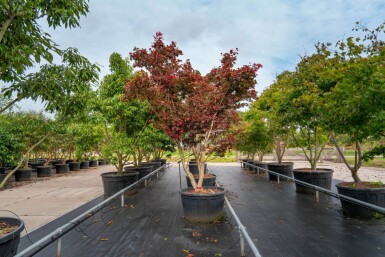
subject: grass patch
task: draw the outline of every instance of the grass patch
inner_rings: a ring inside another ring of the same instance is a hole
[[[368,162],[363,162],[362,166],[366,167],[370,167],[385,168],[385,158],[375,158],[375,159],[367,161]],[[354,157],[347,157],[349,164],[354,164]]]

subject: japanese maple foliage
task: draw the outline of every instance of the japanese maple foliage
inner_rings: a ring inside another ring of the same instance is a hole
[[[235,68],[238,50],[232,50],[228,53],[222,54],[221,65],[211,70],[207,75],[203,76],[193,68],[189,60],[183,61],[179,58],[184,53],[178,49],[175,42],[164,44],[162,33],[158,32],[154,37],[154,41],[149,49],[143,49],[135,48],[130,55],[134,67],[142,69],[137,76],[126,84],[124,99],[138,98],[147,100],[157,118],[154,122],[156,127],[163,129],[174,141],[180,154],[182,165],[194,188],[200,188],[203,180],[205,156],[210,144],[218,141],[217,139],[223,136],[232,124],[238,120],[236,109],[243,106],[256,95],[255,89],[257,72],[261,66],[260,64],[245,65],[239,68]],[[198,163],[200,178],[197,185],[188,169],[185,156],[185,149],[193,150]]]

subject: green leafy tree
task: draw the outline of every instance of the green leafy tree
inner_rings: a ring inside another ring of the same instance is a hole
[[[103,156],[111,162],[117,168],[118,174],[122,173],[124,165],[128,163],[131,156],[134,156],[136,164],[140,163],[141,159],[143,158],[143,154],[139,140],[141,133],[147,125],[148,111],[146,102],[133,101],[126,103],[122,102],[121,99],[124,93],[124,85],[134,77],[133,70],[127,59],[124,59],[119,53],[113,53],[110,57],[110,66],[111,74],[106,75],[103,79],[101,83],[97,100],[96,109],[100,114],[105,124],[105,139],[102,143],[102,150]]]
[[[293,73],[286,71],[278,75],[274,83],[264,90],[259,98],[255,101],[251,107],[248,115],[257,117],[265,122],[267,129],[274,139],[274,151],[277,157],[279,163],[281,163],[286,150],[290,142],[289,137],[293,128],[284,122],[285,117],[279,113],[282,105],[285,99],[286,95],[290,93],[291,88],[289,86],[291,79]]]
[[[25,145],[20,141],[16,139],[18,139],[18,135],[20,132],[20,128],[13,123],[13,117],[9,114],[2,114],[0,117],[0,168],[7,164],[15,165],[19,161],[21,157],[21,153]]]
[[[79,26],[80,18],[88,13],[88,1],[81,0],[57,1],[34,1],[30,0],[24,1],[17,0],[7,1],[3,0],[0,6],[0,81],[5,84],[1,86],[3,94],[8,98],[7,104],[1,104],[0,114],[17,102],[25,98],[30,98],[34,100],[40,100],[45,103],[47,111],[71,111],[66,109],[78,108],[81,102],[76,102],[77,96],[87,89],[90,83],[97,83],[99,67],[80,55],[77,49],[71,48],[62,51],[51,39],[50,35],[42,30],[38,22],[45,20],[51,28],[59,27],[74,28]],[[39,65],[44,62],[49,64],[43,64],[37,72],[28,73],[29,69]],[[60,65],[51,64],[55,54],[62,60]],[[66,97],[66,101],[61,100]]]
[[[241,128],[241,132],[237,134],[237,141],[236,146],[238,150],[245,153],[248,155],[252,155],[252,159],[254,159],[255,154],[258,155],[258,161],[262,162],[265,155],[272,152],[274,148],[274,137],[268,129],[266,123],[260,115],[253,111],[249,111],[249,112],[245,114],[243,125]]]
[[[325,128],[331,131],[331,137],[341,155],[343,160],[351,172],[353,178],[356,182],[360,181],[358,171],[362,165],[363,157],[362,144],[364,140],[379,138],[385,134],[385,92],[384,88],[385,66],[385,42],[379,39],[380,35],[384,33],[384,23],[373,30],[368,29],[359,25],[356,30],[363,30],[367,33],[363,39],[351,37],[336,43],[336,49],[330,50],[331,44],[322,44],[318,45],[318,51],[328,55],[333,64],[330,68],[329,76],[332,76],[336,83],[325,95],[328,99],[325,110]],[[354,146],[354,161],[353,166],[349,164],[341,149],[338,140],[339,135],[348,136],[350,144]]]
[[[0,71],[0,80],[12,83],[21,79],[27,69],[32,67],[44,60],[48,62],[52,62],[54,53],[62,56],[62,52],[51,39],[50,35],[42,30],[39,24],[42,20],[46,21],[49,27],[55,28],[59,27],[72,28],[80,26],[80,17],[85,15],[89,12],[88,0],[82,0],[55,1],[37,0],[14,0],[10,1],[2,0],[0,6],[0,58],[1,62]]]
[[[16,113],[8,113],[8,119],[17,129],[15,136],[16,141],[20,146],[22,150],[21,153],[21,158],[18,162],[16,168],[9,173],[0,184],[0,188],[2,188],[10,177],[13,175],[16,170],[20,168],[27,169],[28,167],[28,162],[31,156],[34,149],[50,136],[51,132],[51,128],[50,124],[47,119],[42,113],[28,112],[20,112]]]
[[[325,95],[336,82],[323,74],[329,67],[325,55],[318,53],[310,56],[303,57],[297,66],[296,71],[291,73],[285,81],[290,89],[288,93],[284,96],[278,111],[278,115],[282,117],[282,124],[288,126],[292,127],[291,133],[296,145],[300,147],[303,151],[307,160],[310,164],[312,170],[316,170],[317,163],[329,139],[329,132],[322,128],[325,101],[327,101]]]

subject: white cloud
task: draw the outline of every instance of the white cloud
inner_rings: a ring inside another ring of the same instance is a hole
[[[94,62],[102,64],[102,76],[108,73],[108,59],[110,54],[115,51],[127,56],[134,46],[148,48],[152,42],[155,32],[162,31],[167,42],[174,40],[183,51],[186,58],[190,59],[195,68],[204,73],[208,72],[212,67],[219,65],[220,53],[239,47],[239,65],[251,63],[261,63],[264,67],[259,71],[257,91],[261,91],[271,83],[276,75],[286,69],[293,70],[299,59],[299,54],[310,53],[314,51],[314,44],[318,41],[335,41],[352,34],[352,30],[357,20],[373,28],[382,22],[385,6],[382,0],[326,0],[322,1],[308,0],[269,0],[245,0],[241,1],[227,0],[206,0],[202,1],[186,0],[175,1],[171,0],[134,0],[128,1],[124,0],[96,1],[90,1],[90,12],[86,18],[82,18],[80,29],[67,30],[61,29],[49,30],[52,37],[62,48],[71,46],[79,48],[80,52]]]

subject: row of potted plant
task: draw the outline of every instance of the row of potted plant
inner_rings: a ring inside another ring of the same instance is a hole
[[[354,182],[344,182],[337,185],[338,192],[345,195],[380,206],[385,208],[385,188],[382,182],[374,181],[361,181],[358,172],[362,165],[363,161],[379,155],[385,155],[385,148],[383,144],[384,129],[383,122],[383,112],[385,108],[383,84],[378,78],[384,76],[384,43],[378,35],[383,32],[383,24],[372,30],[360,24],[355,28],[364,32],[366,37],[350,37],[345,40],[337,41],[334,49],[330,43],[320,43],[316,45],[316,53],[309,55],[304,55],[296,67],[295,71],[285,71],[278,75],[274,83],[264,90],[259,98],[245,116],[245,120],[251,122],[246,131],[251,135],[257,130],[264,133],[270,146],[274,144],[279,163],[287,146],[291,144],[301,148],[307,160],[310,164],[310,169],[294,170],[294,177],[330,188],[330,183],[333,171],[317,168],[317,163],[327,143],[331,142],[338,151],[347,167],[351,172]],[[345,212],[350,215],[368,217],[374,215],[370,210],[350,206],[346,201],[342,201],[342,205]],[[341,143],[350,144],[354,149],[352,165],[341,149]],[[364,152],[361,145],[367,140],[376,140],[378,144],[368,151]],[[246,152],[256,146],[255,142],[245,148]],[[275,169],[271,163],[270,168]]]

